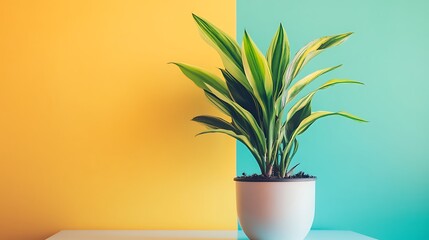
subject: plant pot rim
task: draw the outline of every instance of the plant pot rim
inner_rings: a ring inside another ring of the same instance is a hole
[[[239,182],[301,182],[316,181],[317,178],[315,177],[303,178],[248,178],[236,177],[235,176],[234,181]]]

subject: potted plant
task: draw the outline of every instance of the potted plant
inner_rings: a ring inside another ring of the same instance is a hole
[[[224,79],[197,67],[182,63],[175,63],[186,76],[202,89],[209,100],[230,119],[203,115],[192,119],[203,124],[209,128],[199,134],[212,133],[221,133],[231,136],[244,144],[252,154],[261,171],[260,175],[256,175],[236,177],[237,210],[240,223],[246,235],[251,239],[296,240],[305,238],[311,227],[314,218],[315,198],[315,177],[300,172],[296,174],[292,173],[299,163],[292,166],[291,162],[298,149],[297,137],[308,129],[316,120],[328,116],[340,116],[362,122],[366,121],[346,112],[311,111],[311,103],[314,95],[319,91],[338,84],[363,84],[356,81],[344,79],[331,79],[299,99],[295,99],[304,88],[318,77],[337,68],[341,65],[321,69],[299,79],[295,79],[306,64],[314,57],[326,49],[341,44],[352,34],[347,33],[319,38],[309,43],[298,51],[292,60],[287,35],[281,23],[265,56],[261,52],[245,30],[242,47],[232,38],[207,21],[193,14],[195,20],[202,36],[220,55],[224,65],[220,70]]]

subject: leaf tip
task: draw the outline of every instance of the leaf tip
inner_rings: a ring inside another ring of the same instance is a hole
[[[244,45],[251,44],[252,41],[249,34],[248,34],[247,30],[244,30],[243,42],[242,44]]]
[[[343,34],[342,33],[342,38],[345,40],[349,38],[350,36],[351,35],[355,32],[348,32]]]
[[[356,120],[359,122],[364,123],[369,123],[369,121],[364,119],[360,119],[362,118]]]
[[[227,70],[222,68],[218,68],[224,76],[226,74],[229,72]]]
[[[285,34],[285,30],[282,23],[280,23],[278,28],[278,32],[283,35]]]
[[[202,19],[194,13],[192,13],[192,17],[197,21]]]
[[[334,66],[330,68],[328,68],[328,71],[331,71],[342,67],[343,65],[344,64],[340,64],[335,66]]]
[[[359,118],[360,121],[364,123],[368,123],[369,121],[365,119],[361,118]]]
[[[362,82],[353,80],[349,80],[350,82],[351,83],[361,85],[366,85]]]

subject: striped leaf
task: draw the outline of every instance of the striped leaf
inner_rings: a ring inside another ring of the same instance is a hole
[[[287,172],[286,177],[292,176],[293,174],[293,172],[295,169],[297,167],[301,164],[299,163],[295,165]]]
[[[266,149],[266,142],[265,135],[263,131],[259,125],[258,122],[251,113],[235,102],[221,94],[216,94],[216,90],[211,88],[209,85],[210,90],[217,96],[215,97],[217,97],[224,102],[232,109],[237,113],[239,114],[239,116],[246,120],[247,123],[251,126],[251,130],[255,133],[261,143],[263,147],[263,149]]]
[[[290,157],[291,160],[293,157],[294,157],[298,150],[299,146],[299,142],[295,139],[294,140],[294,147],[292,151],[292,153]],[[295,168],[293,167],[291,170],[292,170]],[[299,165],[298,163],[297,165]]]
[[[338,84],[342,84],[346,83],[355,84],[364,85],[364,83],[357,81],[345,79],[332,79],[326,82],[317,89],[325,89],[331,86]]]
[[[322,51],[330,47],[336,46],[340,44],[346,40],[352,33],[345,33],[341,34],[332,36],[328,36],[317,39],[311,42],[299,50],[295,56],[292,62],[288,67],[286,71],[285,80],[285,88],[288,88],[291,82],[305,65],[307,62],[316,56]]]
[[[342,65],[338,65],[336,66],[316,71],[306,76],[300,80],[295,83],[292,87],[290,87],[286,96],[287,96],[286,100],[286,104],[293,100],[295,96],[299,94],[302,89],[303,89],[314,80],[318,77],[337,68],[341,66]]]
[[[319,49],[325,49],[331,47],[336,46],[340,44],[346,40],[352,34],[354,34],[351,32],[347,32],[349,33],[345,33],[333,36],[334,37],[328,37],[328,40],[319,47]]]
[[[286,121],[289,121],[294,114],[298,111],[303,108],[310,103],[312,99],[315,94],[316,93],[320,90],[325,89],[331,86],[338,84],[363,84],[363,83],[356,81],[344,79],[333,79],[326,82],[318,88],[305,96],[295,103],[290,109],[287,115]]]
[[[241,106],[247,110],[260,122],[262,118],[261,113],[262,113],[262,109],[259,103],[255,98],[252,92],[250,92],[231,74],[226,70],[220,69],[226,81],[227,86],[233,100]]]
[[[238,132],[244,135],[252,142],[254,146],[262,151],[265,148],[258,135],[255,131],[255,128],[251,125],[246,117],[243,117],[242,113],[238,112],[230,103],[226,102],[221,99],[216,95],[211,92],[205,91],[205,93],[209,100],[217,107],[227,115],[231,117],[232,121],[232,125],[238,130]]]
[[[234,126],[230,123],[223,119],[218,117],[202,115],[203,116],[198,116],[193,118],[192,120],[203,124],[213,129],[223,129],[232,131],[237,133],[237,131]]]
[[[345,117],[356,121],[363,122],[367,122],[367,121],[363,119],[349,113],[345,112],[335,112],[321,111],[317,111],[319,112],[314,112],[304,119],[299,125],[293,134],[286,147],[284,150],[284,153],[288,153],[290,150],[297,135],[299,135],[306,131],[315,121],[324,117],[331,116],[335,116],[333,115]],[[290,162],[290,158],[286,159],[286,157],[284,157],[281,162],[282,166],[285,166],[284,170],[287,170],[287,166],[288,166]],[[283,177],[285,177],[285,173],[283,171]]]
[[[319,38],[309,43],[298,51],[294,58],[290,61],[290,52],[288,38],[282,25],[280,24],[265,56],[260,51],[245,31],[242,47],[231,37],[204,19],[193,15],[202,36],[220,55],[224,66],[221,70],[224,80],[204,70],[185,64],[175,63],[187,77],[203,90],[210,102],[231,118],[230,122],[224,119],[213,116],[197,116],[193,120],[203,124],[210,129],[199,134],[214,133],[222,133],[235,138],[245,144],[255,158],[264,176],[269,177],[274,173],[278,173],[282,178],[291,175],[297,164],[288,171],[291,161],[298,149],[297,136],[303,133],[317,120],[326,116],[337,115],[360,121],[364,120],[345,112],[311,112],[311,105],[313,97],[318,91],[337,84],[348,83],[362,84],[353,80],[335,79],[326,82],[318,88],[303,97],[290,107],[286,108],[286,104],[293,100],[310,84],[319,76],[333,70],[339,66],[318,70],[304,77],[291,86],[293,81],[307,63],[325,49],[339,45],[347,39],[351,33],[347,33]],[[285,121],[283,113],[288,110]]]
[[[285,31],[281,23],[269,47],[267,54],[267,61],[270,68],[273,82],[273,93],[276,99],[283,88],[283,80],[287,65],[288,65],[290,56],[290,51],[288,39]]]
[[[282,164],[281,175],[284,177],[288,177],[298,164],[293,167],[288,171],[290,163],[293,158],[297,152],[299,147],[298,141],[295,138],[288,143],[288,145],[293,146],[293,150],[291,147],[286,153],[286,150],[282,156],[281,163]]]
[[[297,128],[301,122],[301,121],[307,117],[311,114],[311,100],[309,101],[307,101],[305,105],[297,111],[293,113],[287,121],[286,124],[286,138],[289,139],[290,139],[293,133]]]
[[[226,96],[229,96],[229,91],[228,91],[226,83],[220,78],[215,75],[197,67],[181,63],[172,63],[179,67],[181,71],[199,87],[203,89],[208,91],[210,89],[206,86],[211,86],[219,92]]]
[[[265,111],[270,110],[272,101],[273,88],[273,84],[270,71],[266,60],[264,56],[256,46],[254,42],[251,39],[249,35],[245,32],[243,40],[243,59],[244,69],[249,82],[253,89],[254,93],[261,105],[265,107]]]
[[[221,100],[215,95],[208,90],[204,90],[205,95],[211,103],[215,106],[221,111],[228,116],[232,117],[231,115],[232,110],[226,103]]]
[[[257,148],[264,152],[266,151],[266,142],[265,135],[263,131],[256,120],[251,113],[230,99],[216,92],[216,90],[211,88],[210,91],[212,92],[206,92],[206,94],[212,102],[222,110],[226,110],[228,113],[228,115],[232,117],[238,125],[242,132],[248,134],[250,138],[254,140],[253,142],[259,146]]]
[[[309,116],[303,120],[295,131],[293,135],[292,139],[298,135],[301,134],[311,125],[317,120],[327,116],[331,116],[335,115],[345,117],[356,121],[363,122],[367,122],[367,121],[363,119],[349,113],[345,112],[335,112],[321,111],[317,111],[319,112],[314,112]]]
[[[217,107],[227,115],[231,117],[233,126],[239,134],[244,135],[252,144],[256,148],[263,153],[264,148],[257,135],[252,127],[245,118],[242,117],[240,113],[239,113],[232,107],[227,103],[219,98],[214,94],[205,90],[206,97]]]
[[[197,24],[201,35],[204,40],[217,51],[221,58],[225,68],[241,83],[250,91],[251,88],[244,74],[244,70],[242,60],[241,51],[240,47],[236,41],[221,30],[206,20],[194,14],[193,13],[193,17]]]

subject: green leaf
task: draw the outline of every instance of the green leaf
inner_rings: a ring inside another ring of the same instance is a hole
[[[297,140],[295,138],[294,141],[294,147],[291,155],[290,158],[291,159],[294,157],[298,150],[299,146],[299,144]]]
[[[280,166],[282,166],[282,173],[284,177],[284,175],[290,162],[290,158],[288,158],[288,154],[297,135],[298,135],[305,131],[317,118],[313,121],[306,125],[304,121],[309,121],[311,116],[316,117],[318,116],[317,111],[315,115],[315,113],[311,113],[311,102],[313,97],[318,90],[324,89],[337,84],[349,83],[354,84],[363,84],[363,83],[351,80],[337,79],[333,79],[328,81],[315,90],[305,96],[292,106],[287,115],[286,121],[284,125],[282,125],[286,128],[285,132],[282,127],[282,130],[288,140],[289,140],[285,148],[284,148]],[[321,117],[332,115],[339,115],[351,118],[359,121],[366,121],[347,113],[343,112],[334,113],[330,112],[323,112],[327,114]]]
[[[258,122],[251,113],[235,102],[228,98],[220,94],[216,94],[216,90],[212,89],[210,90],[221,100],[227,104],[229,108],[233,109],[238,115],[240,117],[246,122],[250,125],[251,128],[249,130],[256,135],[258,141],[263,149],[266,150],[266,142],[265,135],[258,123]]]
[[[345,79],[332,79],[326,82],[317,89],[325,89],[331,86],[338,84],[342,84],[346,83],[355,84],[364,85],[364,83],[357,81]]]
[[[240,133],[244,135],[252,142],[254,146],[262,146],[258,143],[258,139],[253,131],[253,129],[249,124],[246,119],[242,117],[240,113],[239,113],[228,103],[219,98],[219,97],[211,92],[207,91],[205,91],[205,93],[207,97],[210,101],[211,102],[223,112],[227,115],[231,117],[233,127],[237,129]]]
[[[270,111],[272,101],[273,91],[273,84],[270,71],[266,60],[264,56],[260,51],[252,40],[251,40],[249,35],[245,32],[243,40],[243,61],[245,73],[247,77],[255,95],[260,103],[265,109],[265,111]]]
[[[290,49],[288,39],[285,31],[281,23],[270,45],[267,53],[267,57],[268,65],[271,70],[271,72],[273,83],[273,90],[274,96],[276,99],[283,88],[283,80],[287,65],[289,63],[290,53]]]
[[[311,100],[307,102],[306,102],[305,106],[300,109],[297,111],[287,120],[286,125],[286,138],[289,139],[290,139],[293,133],[299,125],[303,119],[304,119],[310,115],[311,113]]]
[[[252,92],[249,92],[233,75],[228,72],[228,70],[220,69],[226,81],[227,86],[233,100],[241,106],[247,110],[260,122],[262,118],[261,114],[262,110],[260,105],[255,98]]]
[[[193,13],[193,17],[197,24],[201,35],[204,40],[218,52],[226,69],[241,83],[246,87],[249,91],[251,88],[244,74],[244,70],[242,60],[241,51],[240,47],[236,41],[221,30],[206,20],[194,14]]]
[[[298,111],[306,106],[312,99],[315,94],[320,90],[325,89],[331,86],[338,84],[347,84],[345,83],[352,84],[363,84],[363,83],[356,81],[344,79],[333,79],[326,82],[318,88],[305,96],[295,103],[290,109],[287,115],[286,121],[289,121],[294,114]]]
[[[292,87],[290,87],[286,96],[287,96],[286,100],[286,104],[293,100],[295,96],[299,94],[301,91],[303,89],[314,80],[318,77],[341,66],[342,65],[336,65],[338,66],[331,67],[316,71],[306,76],[300,80],[295,83]]]
[[[221,70],[225,81],[217,76],[199,68],[184,64],[175,64],[199,87],[203,89],[208,99],[218,108],[231,118],[231,123],[219,117],[209,116],[197,116],[193,120],[205,125],[210,129],[199,134],[212,133],[223,133],[235,138],[245,144],[257,161],[263,175],[270,176],[273,165],[276,173],[280,171],[282,177],[290,174],[294,167],[290,171],[286,171],[298,148],[297,136],[305,131],[318,119],[332,115],[337,115],[360,121],[364,120],[345,112],[319,112],[311,113],[311,104],[313,96],[318,91],[339,83],[360,83],[355,81],[336,79],[327,82],[301,99],[290,108],[285,121],[283,121],[283,113],[289,109],[285,108],[286,103],[291,102],[302,90],[319,76],[336,68],[328,68],[317,71],[301,79],[288,90],[292,82],[307,63],[325,49],[338,45],[347,39],[351,33],[342,34],[320,38],[311,42],[301,49],[294,58],[290,60],[290,50],[286,33],[281,24],[278,29],[264,57],[246,31],[244,35],[243,44],[241,48],[235,40],[206,20],[193,14],[195,20],[202,36],[220,55],[225,69]]]
[[[288,88],[291,82],[305,65],[310,60],[316,56],[322,51],[330,47],[336,46],[340,44],[346,40],[352,33],[346,33],[342,34],[323,37],[315,40],[309,43],[298,51],[294,58],[292,62],[288,67],[286,71],[285,82],[285,88]]]
[[[250,125],[245,118],[244,118],[238,113],[227,103],[219,98],[214,94],[210,92],[206,91],[205,92],[205,93],[208,99],[217,107],[226,114],[232,118],[232,123],[233,127],[237,130],[237,132],[246,137],[252,145],[254,147],[260,150],[261,151],[263,151],[263,148],[261,143],[260,143],[258,138],[252,127]]]
[[[229,96],[229,91],[228,91],[226,83],[220,78],[215,75],[197,67],[181,63],[172,63],[179,67],[181,71],[199,87],[205,90],[209,91],[208,85],[212,87],[218,91],[219,92],[226,96]]]
[[[252,142],[256,148],[260,150],[260,152],[266,152],[266,141],[264,133],[256,120],[251,113],[246,110],[242,107],[228,98],[218,93],[216,95],[216,90],[210,88],[211,92],[206,91],[206,95],[212,103],[213,103],[233,119],[233,124],[237,124],[237,126],[243,134],[246,134]]]
[[[231,115],[232,110],[225,102],[221,100],[215,95],[208,90],[204,90],[206,96],[213,105],[214,105],[221,111],[225,114],[231,117],[232,117],[232,113]]]
[[[289,167],[290,163],[297,152],[299,146],[298,142],[295,137],[293,140],[289,141],[289,142],[287,145],[287,151],[284,151],[281,161],[281,175],[284,177],[288,177],[296,166],[300,164],[298,164],[291,168],[290,171],[287,171]],[[293,144],[293,149],[291,152],[290,148]]]
[[[345,112],[335,112],[321,111],[317,111],[319,112],[314,112],[309,116],[303,120],[295,131],[292,137],[294,140],[294,137],[298,135],[303,133],[307,128],[317,120],[327,116],[331,116],[335,115],[345,117],[356,121],[363,122],[367,122],[367,121],[363,119],[349,113]]]
[[[333,36],[334,37],[328,37],[328,38],[319,48],[319,50],[324,49],[331,47],[336,46],[340,44],[346,40],[352,34],[354,34],[351,32],[347,32],[349,33],[345,33]]]
[[[363,122],[367,122],[367,121],[363,119],[349,113],[345,112],[335,112],[321,111],[317,111],[319,112],[314,112],[304,119],[301,122],[292,135],[285,149],[284,150],[283,157],[281,160],[281,166],[283,166],[282,172],[283,178],[285,175],[285,173],[290,162],[290,158],[287,157],[288,154],[296,138],[296,136],[301,134],[307,130],[315,121],[324,117],[331,116],[335,115],[345,117],[356,121]]]
[[[232,131],[236,133],[237,133],[237,131],[234,126],[230,123],[223,119],[218,117],[202,115],[203,116],[198,116],[193,118],[192,121],[195,121],[203,124],[213,129],[223,129]]]
[[[295,168],[299,166],[301,164],[299,163],[298,163],[295,165],[287,172],[286,177],[288,177],[292,175]]]

